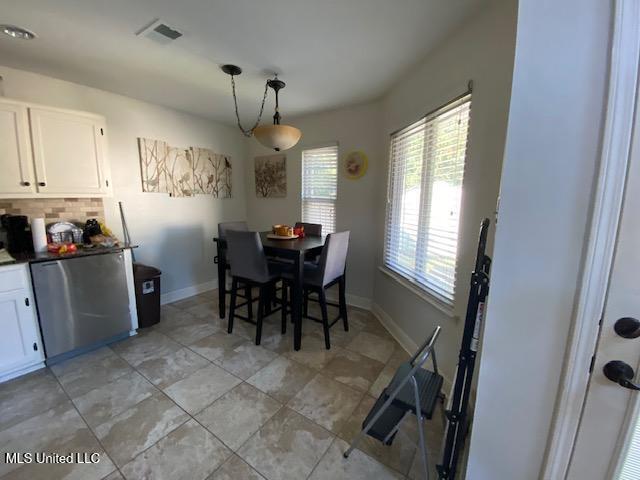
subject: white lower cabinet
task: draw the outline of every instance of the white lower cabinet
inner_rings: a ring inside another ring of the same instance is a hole
[[[44,354],[40,336],[35,304],[29,280],[28,264],[22,264],[0,267],[0,382],[7,380],[44,366]]]

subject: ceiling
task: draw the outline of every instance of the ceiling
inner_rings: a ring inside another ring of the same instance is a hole
[[[281,96],[281,111],[286,123],[286,116],[361,103],[378,97],[422,58],[453,29],[476,12],[483,0],[66,0],[0,0],[0,24],[14,24],[34,31],[39,37],[31,41],[16,40],[0,34],[0,64],[52,76],[186,111],[229,124],[234,123],[229,77],[219,70],[219,64],[234,63],[243,68],[243,74],[236,78],[241,116],[246,125],[255,120],[268,72],[278,72],[287,85]],[[168,45],[160,45],[135,33],[157,18],[183,33],[182,37]],[[271,93],[264,115],[272,115],[273,98]]]

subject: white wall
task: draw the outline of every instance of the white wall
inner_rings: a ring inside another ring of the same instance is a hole
[[[104,115],[107,123],[108,151],[112,175],[114,197],[105,199],[106,223],[117,232],[121,232],[117,201],[122,201],[133,242],[141,246],[136,252],[138,261],[156,266],[163,271],[162,289],[165,294],[200,285],[211,288],[217,275],[213,262],[214,252],[213,238],[219,221],[246,219],[244,171],[247,144],[237,129],[220,125],[203,118],[88,87],[27,72],[0,66],[0,75],[4,80],[4,93],[6,97],[58,107],[82,110]],[[233,167],[233,199],[218,199],[204,195],[188,198],[171,198],[165,194],[142,193],[137,142],[137,136],[167,140],[171,145],[208,147],[218,152],[231,155]]]
[[[539,475],[554,407],[573,308],[600,145],[607,69],[612,2],[599,0],[578,0],[563,2],[551,0],[520,0],[515,65],[504,164],[501,183],[501,201],[487,317],[467,475],[470,480],[537,479]]]
[[[376,189],[378,175],[386,161],[386,156],[381,155],[381,137],[380,133],[381,115],[378,103],[369,104],[294,118],[285,117],[282,123],[289,123],[301,129],[304,135],[297,146],[285,152],[287,157],[287,198],[258,198],[255,193],[254,156],[275,153],[263,147],[254,139],[250,139],[250,149],[246,167],[247,203],[248,219],[251,227],[262,230],[270,228],[272,224],[281,223],[293,224],[301,219],[301,157],[303,149],[338,143],[341,166],[345,155],[351,150],[362,150],[368,155],[369,167],[365,176],[357,180],[351,180],[338,173],[337,230],[351,230],[351,238],[347,269],[347,292],[352,302],[364,305],[372,299],[375,267],[374,259],[376,243],[376,207],[381,193]]]
[[[469,80],[473,80],[474,87],[472,99],[470,133],[467,155],[467,164],[463,184],[462,212],[456,288],[455,315],[460,318],[452,318],[413,293],[393,279],[376,269],[374,296],[375,310],[399,329],[406,347],[415,349],[437,324],[443,328],[437,347],[438,358],[445,376],[451,379],[456,365],[468,292],[469,277],[474,263],[480,222],[484,216],[493,220],[497,198],[508,111],[515,39],[516,6],[514,0],[492,2],[478,15],[466,22],[389,92],[383,100],[385,153],[391,132],[415,121],[421,116],[465,91]],[[385,168],[378,177],[377,252],[376,264],[381,266],[384,232],[384,206],[387,179],[385,159]]]

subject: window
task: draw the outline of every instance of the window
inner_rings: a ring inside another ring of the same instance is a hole
[[[454,101],[391,136],[389,181],[388,186],[384,256],[384,265],[448,305],[453,305],[458,244],[458,231],[463,178],[471,101],[470,93]]]
[[[302,221],[306,223],[317,223],[322,224],[324,234],[335,232],[337,185],[338,155],[338,147],[336,145],[326,147],[306,150],[302,151]]]

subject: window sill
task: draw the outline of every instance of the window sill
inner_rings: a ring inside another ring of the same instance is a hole
[[[418,297],[422,300],[428,303],[450,318],[456,318],[453,307],[442,302],[427,291],[422,289],[393,271],[383,266],[379,266],[378,269],[383,273],[395,281]]]

